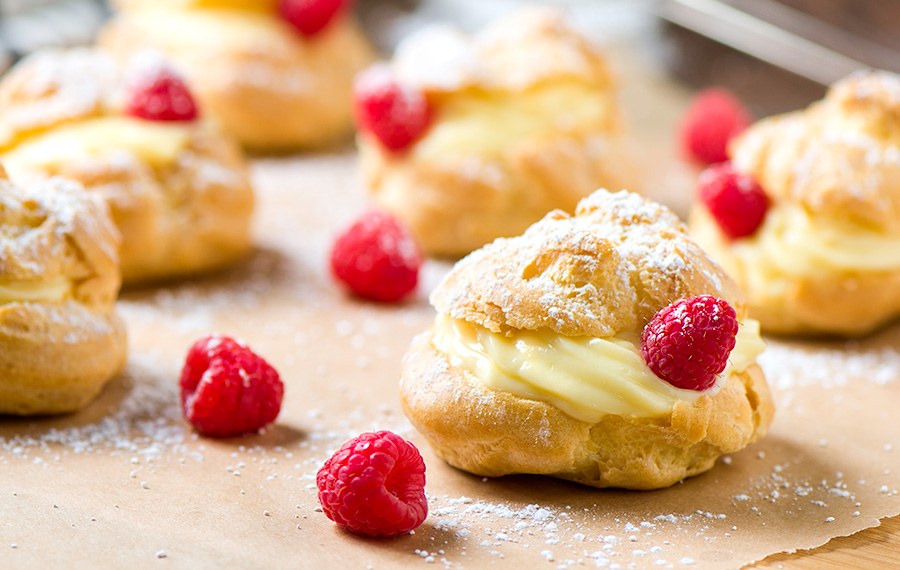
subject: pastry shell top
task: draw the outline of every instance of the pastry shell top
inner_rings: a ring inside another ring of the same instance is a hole
[[[675,301],[692,296],[708,294],[723,298],[736,308],[739,320],[746,314],[743,299],[736,285],[687,234],[687,229],[669,209],[627,191],[612,193],[601,189],[580,202],[573,216],[560,211],[551,212],[519,237],[498,239],[460,261],[433,293],[430,299],[438,312],[473,323],[498,333],[514,329],[536,330],[546,328],[565,336],[609,337],[618,333],[640,331],[656,312]]]
[[[833,85],[824,99],[803,110],[763,120],[754,125],[731,144],[730,152],[737,170],[753,175],[776,203],[783,202],[801,205],[813,215],[836,219],[853,219],[891,235],[900,236],[900,75],[877,71],[856,73]]]
[[[116,300],[120,284],[118,260],[119,233],[111,222],[108,207],[97,197],[85,192],[79,185],[58,179],[24,188],[11,183],[0,166],[0,283],[40,284],[64,281],[72,283],[71,295],[75,301],[97,309],[109,309]]]
[[[545,81],[569,77],[605,89],[613,88],[613,78],[605,59],[596,46],[569,26],[559,12],[551,9],[530,8],[498,21],[471,38],[450,27],[430,27],[400,43],[393,66],[400,79],[428,93],[454,92],[473,87],[489,90],[517,92],[536,86]]]

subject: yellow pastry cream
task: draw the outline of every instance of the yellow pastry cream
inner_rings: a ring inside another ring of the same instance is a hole
[[[128,151],[155,167],[168,165],[174,162],[190,141],[190,127],[185,124],[149,121],[123,116],[112,116],[89,119],[60,126],[49,131],[30,136],[0,156],[4,164],[13,175],[20,170],[43,170],[86,159],[104,156],[117,151]]]
[[[750,267],[771,267],[781,272],[794,275],[813,275],[818,272],[849,271],[890,271],[900,268],[900,236],[892,236],[848,219],[842,220],[814,217],[801,206],[791,205],[781,205],[769,211],[763,224],[753,236],[733,242],[733,252]]]
[[[38,283],[18,282],[0,282],[0,305],[19,302],[61,302],[68,298],[71,292],[72,284],[70,280],[61,277],[51,281]]]
[[[575,80],[539,83],[522,92],[489,91],[472,87],[460,93],[435,95],[436,121],[415,147],[415,155],[420,158],[437,160],[475,155],[488,158],[498,158],[505,151],[524,141],[563,136],[576,136],[580,133],[601,133],[614,132],[616,128],[612,95],[598,90],[596,86]]]
[[[675,388],[655,375],[645,363],[640,353],[639,335],[606,338],[566,337],[550,331],[517,331],[509,336],[494,333],[482,327],[439,314],[434,329],[434,346],[445,355],[451,365],[468,371],[481,382],[492,388],[520,396],[550,403],[574,418],[594,424],[607,414],[642,417],[658,417],[670,413],[677,401],[693,402],[703,394],[715,394],[720,383],[703,392]],[[748,368],[766,347],[759,334],[759,322],[747,319],[740,324],[735,346],[719,379]]]

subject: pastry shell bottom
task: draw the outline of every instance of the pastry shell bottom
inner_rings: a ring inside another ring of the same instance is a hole
[[[755,364],[742,373],[730,375],[716,396],[702,396],[693,404],[678,402],[670,415],[657,418],[644,418],[607,415],[594,425],[574,418],[550,404],[523,398],[484,386],[467,371],[453,366],[434,346],[431,329],[415,338],[404,360],[400,389],[403,409],[416,429],[425,436],[438,455],[451,465],[479,476],[499,476],[511,474],[535,474],[548,475],[595,487],[613,487],[644,490],[667,487],[683,479],[709,470],[721,454],[736,452],[765,435],[775,410],[762,370]]]
[[[95,311],[75,302],[67,302],[62,304],[12,303],[0,306],[0,413],[18,415],[55,414],[75,411],[85,406],[95,398],[107,382],[123,369],[126,360],[127,342],[124,324],[116,313]]]

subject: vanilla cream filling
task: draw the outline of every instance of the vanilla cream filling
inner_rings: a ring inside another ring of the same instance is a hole
[[[796,278],[813,277],[838,273],[894,271],[900,270],[900,237],[892,236],[849,222],[816,219],[800,206],[780,205],[769,211],[763,224],[754,235],[730,243],[730,254],[745,268],[746,289],[757,297],[782,298]]]
[[[436,96],[437,119],[426,134],[414,147],[414,155],[423,160],[443,160],[474,155],[486,158],[496,158],[523,141],[545,138],[574,133],[603,133],[612,130],[612,96],[600,91],[594,86],[575,81],[563,83],[540,84],[526,91],[513,93],[502,93],[471,89],[458,93]]]
[[[766,346],[759,335],[759,322],[749,319],[740,324],[735,347],[729,357],[727,365],[711,389],[701,392],[676,388],[655,375],[640,356],[640,338],[621,336],[608,338],[566,337],[551,331],[518,331],[511,336],[496,334],[461,320],[439,315],[434,326],[434,346],[446,355],[451,365],[465,369],[481,382],[494,389],[550,403],[574,418],[593,424],[608,414],[642,417],[658,417],[670,413],[677,401],[693,402],[703,394],[714,395],[720,388],[721,380],[733,372],[742,372],[752,364]]]
[[[19,170],[29,170],[51,168],[78,161],[106,155],[116,151],[127,150],[153,166],[163,166],[175,162],[178,156],[190,142],[190,127],[177,123],[148,121],[130,117],[116,116],[90,119],[58,127],[27,139],[2,155],[5,166],[14,174]]]
[[[0,283],[0,304],[5,304],[19,302],[57,302],[65,300],[71,294],[72,283],[66,279],[61,277],[54,280],[40,283],[14,282]]]

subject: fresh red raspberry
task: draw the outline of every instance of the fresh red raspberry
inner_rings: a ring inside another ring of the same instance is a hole
[[[423,135],[431,123],[433,112],[423,93],[400,83],[388,66],[382,64],[373,66],[357,75],[354,85],[355,113],[358,126],[374,135],[387,150],[398,154],[407,149]]]
[[[331,268],[335,277],[347,285],[352,292],[362,298],[382,302],[394,302],[400,300],[416,288],[422,259],[417,245],[410,233],[398,220],[386,213],[376,210],[370,210],[357,219],[335,242],[331,254]]]
[[[180,378],[181,400],[183,415],[202,434],[212,437],[230,437],[257,431],[275,420],[279,413],[283,396],[284,387],[277,371],[268,363],[244,345],[226,336],[212,336],[198,340],[189,350]]]
[[[714,164],[728,159],[727,148],[729,141],[743,131],[751,123],[751,116],[738,99],[726,90],[714,88],[702,91],[695,97],[688,109],[681,126],[681,142],[685,155],[704,164]]]
[[[280,15],[303,35],[309,37],[317,34],[328,26],[339,15],[349,8],[352,3],[351,0],[279,0],[278,11]]]
[[[194,121],[198,116],[198,108],[190,91],[180,75],[166,65],[158,65],[147,69],[135,79],[130,86],[125,112],[129,115],[153,121]]]
[[[738,326],[735,310],[724,300],[708,295],[703,295],[678,301],[660,310],[644,328],[641,339],[641,354],[647,364],[657,376],[678,388],[700,391],[708,389],[715,384],[716,376],[724,370],[728,357],[735,345]]]
[[[753,177],[736,171],[731,161],[709,167],[699,176],[699,198],[705,205],[724,233],[732,239],[736,239],[752,235],[763,222],[770,205],[769,197]]]
[[[326,516],[340,526],[352,532],[370,536],[391,536],[408,532],[418,527],[426,519],[428,508],[425,493],[425,465],[422,457],[414,445],[390,431],[364,433],[348,441],[329,459],[317,473],[318,498]]]

